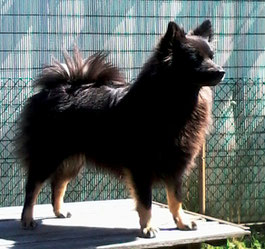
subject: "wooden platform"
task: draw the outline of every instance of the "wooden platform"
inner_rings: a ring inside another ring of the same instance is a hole
[[[54,217],[51,205],[35,205],[35,217],[39,224],[36,230],[30,231],[21,229],[19,220],[21,213],[22,207],[14,207],[0,208],[0,248],[23,248],[27,249],[40,248],[46,249],[51,248],[72,248],[76,249],[89,248],[162,248],[188,244],[198,243],[207,241],[224,239],[230,237],[236,237],[243,236],[250,233],[245,228],[234,224],[230,224],[213,219],[188,212],[188,214],[192,219],[197,220],[198,231],[183,231],[177,230],[167,207],[156,203],[153,206],[153,216],[154,222],[161,230],[155,239],[143,239],[138,237],[139,228],[137,212],[134,209],[134,202],[130,199],[126,200],[101,201],[74,203],[69,203],[65,204],[65,208],[72,213],[72,218],[66,219],[59,219]]]

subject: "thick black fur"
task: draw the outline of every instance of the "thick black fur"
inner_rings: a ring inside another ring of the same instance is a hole
[[[42,182],[51,177],[64,160],[74,155],[83,154],[89,163],[111,171],[118,175],[128,174],[133,186],[137,201],[148,211],[151,207],[151,184],[156,181],[161,181],[174,187],[177,200],[181,201],[181,179],[183,174],[193,163],[195,158],[199,152],[211,121],[210,115],[211,109],[211,90],[206,86],[213,86],[220,82],[224,74],[223,69],[212,61],[213,53],[210,43],[213,34],[210,21],[207,20],[199,27],[187,34],[174,22],[170,22],[166,33],[161,39],[154,52],[142,69],[139,75],[133,84],[126,84],[117,68],[106,62],[104,53],[96,54],[83,61],[79,52],[75,50],[73,59],[66,55],[66,65],[57,62],[46,68],[35,82],[36,87],[40,90],[27,101],[20,118],[19,125],[19,133],[16,140],[16,144],[18,155],[28,170],[27,194],[24,209],[32,202],[31,198],[35,182]]]

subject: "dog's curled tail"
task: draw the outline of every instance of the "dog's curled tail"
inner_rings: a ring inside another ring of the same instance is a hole
[[[125,80],[117,67],[106,61],[107,53],[103,52],[99,52],[94,54],[86,59],[83,59],[81,53],[76,46],[73,51],[73,58],[65,51],[64,56],[65,63],[61,63],[55,60],[53,61],[52,65],[46,66],[41,74],[37,80],[35,81],[34,86],[38,87],[42,89],[51,89],[56,87],[59,85],[74,85],[79,86],[85,84],[91,84],[95,86],[95,87],[109,83],[117,85],[121,85],[125,84]]]

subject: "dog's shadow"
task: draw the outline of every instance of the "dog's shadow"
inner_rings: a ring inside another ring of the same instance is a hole
[[[70,226],[64,226],[44,224],[41,219],[37,220],[38,225],[36,229],[32,230],[22,230],[19,220],[11,220],[3,222],[0,222],[0,239],[4,240],[0,244],[6,245],[6,248],[12,248],[16,249],[20,248],[73,248],[77,249],[86,248],[93,248],[100,246],[125,243],[135,241],[139,235],[139,229],[112,228],[94,227]]]

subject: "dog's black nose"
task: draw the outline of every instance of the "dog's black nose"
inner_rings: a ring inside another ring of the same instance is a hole
[[[221,81],[223,78],[225,74],[225,71],[221,68],[220,70],[212,71],[209,75],[210,78],[209,81],[208,80],[210,86],[214,86],[221,82]]]
[[[217,71],[218,78],[221,79],[224,77],[225,73],[225,71],[224,70],[221,70]]]
[[[220,70],[219,72],[223,77],[225,75],[225,71],[224,70]]]
[[[214,72],[215,70],[215,75],[220,77],[221,79],[225,74],[225,72],[223,68],[221,67],[223,66],[216,65],[215,69]]]
[[[212,71],[212,77],[217,80],[220,80],[224,77],[225,73],[225,72],[222,67],[218,66],[220,67],[216,69],[217,70]]]

